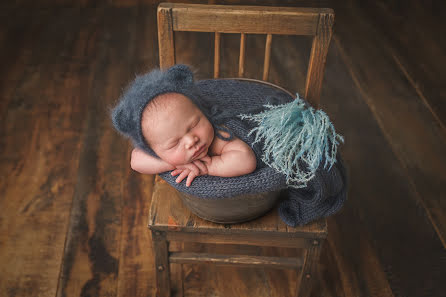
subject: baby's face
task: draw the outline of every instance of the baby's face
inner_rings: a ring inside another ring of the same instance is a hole
[[[185,96],[177,93],[162,94],[162,98],[155,98],[163,101],[153,108],[144,110],[141,124],[144,137],[147,139],[151,147],[160,158],[171,165],[179,165],[186,164],[206,156],[214,137],[214,131],[212,125],[203,113]]]

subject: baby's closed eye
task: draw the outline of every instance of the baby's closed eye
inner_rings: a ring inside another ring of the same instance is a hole
[[[175,141],[169,144],[166,148],[167,149],[171,149],[175,147],[176,147],[179,142],[178,140]]]

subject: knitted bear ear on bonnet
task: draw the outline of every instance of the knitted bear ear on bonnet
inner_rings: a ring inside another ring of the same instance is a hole
[[[193,73],[187,65],[178,64],[165,71],[157,69],[151,71],[145,74],[137,76],[125,89],[119,100],[117,105],[111,110],[111,116],[114,127],[122,134],[132,140],[135,146],[143,150],[156,157],[158,157],[155,153],[149,146],[143,136],[141,126],[141,120],[143,111],[149,102],[159,95],[172,92],[182,94],[194,101],[195,96],[194,87],[194,80]]]

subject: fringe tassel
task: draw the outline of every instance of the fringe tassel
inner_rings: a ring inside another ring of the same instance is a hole
[[[344,137],[336,133],[335,130],[326,113],[321,110],[316,111],[311,107],[306,108],[306,104],[296,92],[296,99],[291,102],[280,105],[264,105],[268,110],[255,114],[240,114],[239,117],[257,122],[258,126],[251,130],[248,135],[255,133],[255,140],[252,145],[264,139],[264,144],[262,160],[269,166],[284,174],[289,186],[295,188],[302,188],[307,186],[307,182],[311,180],[315,175],[321,161],[325,157],[324,169],[330,163],[329,171],[336,161],[336,156],[338,140],[344,143]]]

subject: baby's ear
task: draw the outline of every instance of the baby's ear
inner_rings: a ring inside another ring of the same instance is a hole
[[[179,85],[181,84],[185,86],[193,84],[193,80],[194,80],[192,72],[188,66],[182,64],[178,64],[173,66],[167,70],[167,75],[169,79],[170,80],[174,83]]]
[[[135,127],[135,123],[132,116],[131,115],[131,111],[129,108],[125,108],[124,104],[119,104],[112,110],[111,115],[113,124],[117,130],[126,135],[130,134],[130,132],[134,131]]]

